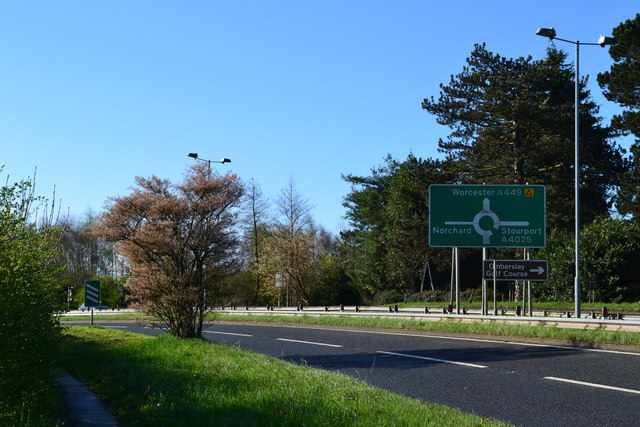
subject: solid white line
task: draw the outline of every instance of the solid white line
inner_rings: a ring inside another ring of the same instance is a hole
[[[640,390],[637,390],[604,385],[580,381],[555,377],[544,377],[544,379],[563,382],[580,385],[617,391],[636,394],[640,394]]]
[[[127,329],[128,327],[128,326],[112,325],[108,326],[111,328]]]
[[[478,368],[486,368],[488,366],[469,363],[453,361],[428,357],[406,354],[390,352],[382,351],[376,351],[379,353],[396,356],[411,358],[425,360],[433,361],[443,363],[453,364],[462,366]]]
[[[203,332],[211,334],[218,334],[236,336],[249,337],[253,337],[253,335],[252,335],[237,333],[222,332],[216,331],[203,331]]]
[[[277,338],[278,341],[283,341],[288,342],[299,343],[315,345],[331,347],[340,348],[344,347],[341,345],[323,343],[306,341],[296,340],[281,338]]]

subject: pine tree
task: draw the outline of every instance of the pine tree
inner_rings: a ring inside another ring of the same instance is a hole
[[[635,18],[626,21],[612,30],[616,42],[610,48],[609,52],[614,61],[611,70],[598,75],[598,81],[607,99],[616,102],[625,109],[622,114],[614,116],[612,124],[615,130],[624,135],[632,134],[637,138],[631,148],[631,156],[629,170],[622,175],[617,204],[618,211],[623,214],[630,214],[637,220],[640,216],[640,205],[639,201],[640,193],[640,137],[640,13]]]
[[[438,99],[425,99],[421,107],[436,116],[438,123],[453,129],[446,140],[439,140],[439,148],[453,164],[457,183],[542,184],[547,185],[547,222],[549,226],[570,230],[573,224],[574,110],[574,84],[572,67],[566,64],[566,53],[551,47],[543,60],[534,61],[531,57],[512,59],[502,57],[487,50],[484,44],[475,46],[462,72],[452,77],[448,85],[440,84],[441,92]],[[597,107],[590,97],[584,80],[580,82],[581,94],[581,210],[584,222],[590,222],[596,217],[608,214],[612,201],[611,193],[617,182],[617,173],[623,169],[622,153],[618,147],[610,142],[610,130],[601,125]]]

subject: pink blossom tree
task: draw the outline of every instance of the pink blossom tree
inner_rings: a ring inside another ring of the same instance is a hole
[[[175,336],[186,338],[201,337],[205,314],[215,294],[217,283],[233,271],[237,262],[237,238],[235,231],[237,211],[243,191],[242,185],[235,174],[228,173],[223,175],[213,172],[206,163],[193,165],[188,171],[182,184],[175,184],[153,176],[149,178],[136,178],[136,186],[129,196],[112,198],[105,213],[101,215],[94,229],[96,235],[110,241],[116,241],[119,252],[127,258],[131,268],[131,276],[126,284],[135,307],[160,319],[160,326]]]

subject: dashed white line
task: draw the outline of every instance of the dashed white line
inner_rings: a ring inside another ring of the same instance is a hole
[[[476,364],[448,360],[433,358],[408,354],[390,352],[382,351],[376,351],[379,353],[396,356],[410,358],[425,360],[437,362],[457,365],[469,367],[480,368],[487,368],[488,366]]]
[[[556,381],[569,383],[573,384],[605,389],[623,392],[636,394],[640,394],[640,390],[629,389],[625,388],[618,387],[599,384],[586,382],[576,380],[554,377],[543,377],[546,379]]]
[[[459,341],[477,342],[486,343],[508,345],[531,347],[537,347],[580,351],[626,355],[635,356],[640,356],[640,352],[635,352],[594,348],[576,347],[565,346],[549,344],[529,343],[527,342],[477,338],[459,337],[440,335],[434,335],[413,333],[370,331],[352,329],[325,328],[324,331],[352,332],[356,333],[386,335],[435,339]]]
[[[325,343],[306,341],[289,339],[281,338],[277,338],[278,341],[282,341],[289,342],[306,344],[322,346],[338,348],[342,348],[343,346],[342,345],[338,345]]]
[[[216,331],[203,331],[203,332],[211,334],[217,334],[234,336],[249,337],[253,337],[253,335],[237,333],[222,332]]]

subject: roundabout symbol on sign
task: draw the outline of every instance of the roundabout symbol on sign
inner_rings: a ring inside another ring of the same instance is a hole
[[[483,244],[487,245],[490,244],[490,238],[493,234],[492,228],[497,229],[502,226],[513,227],[525,227],[531,224],[527,221],[501,221],[495,212],[490,211],[490,200],[486,197],[483,201],[483,209],[475,214],[473,221],[468,222],[466,221],[445,221],[445,225],[472,225],[474,229],[483,239]],[[480,226],[480,220],[485,217],[491,218],[493,226],[486,230]]]

